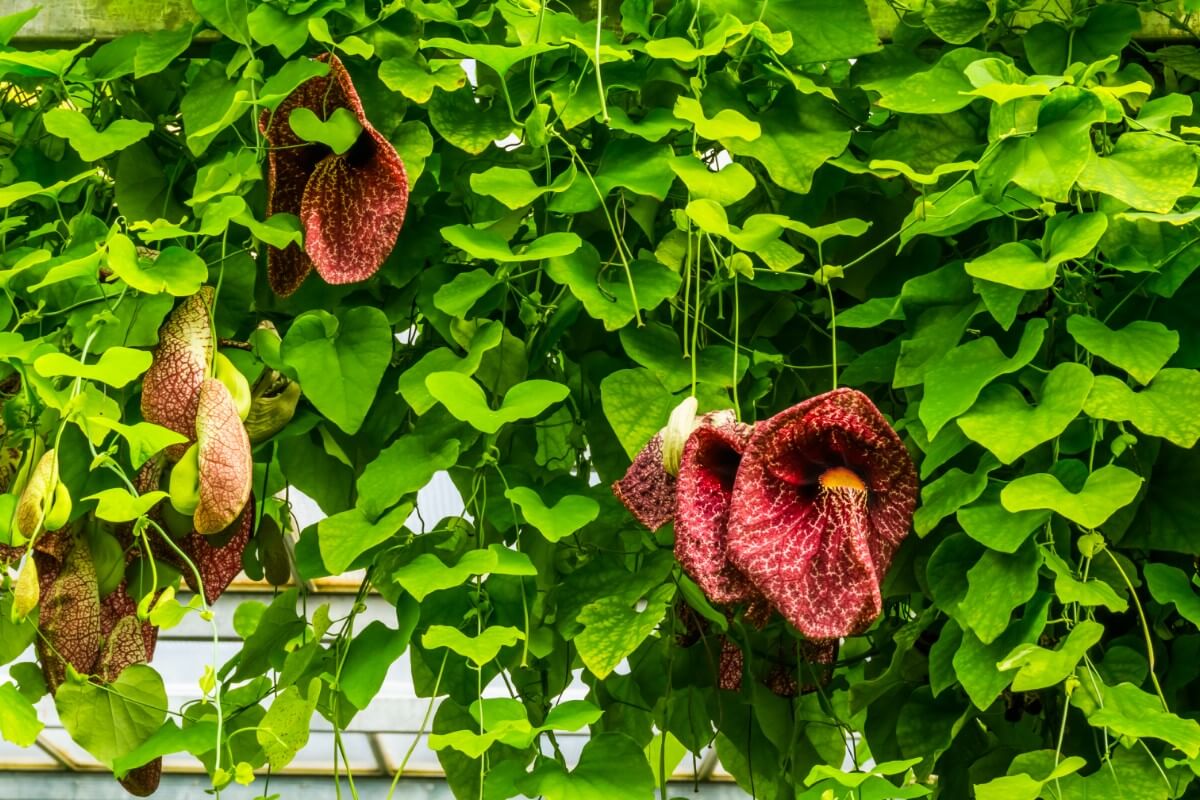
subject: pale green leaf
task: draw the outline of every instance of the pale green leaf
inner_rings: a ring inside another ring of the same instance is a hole
[[[1151,436],[1162,437],[1184,448],[1191,448],[1200,438],[1200,416],[1196,412],[1200,398],[1200,373],[1195,370],[1170,368],[1162,370],[1142,391],[1135,391],[1118,379],[1110,376],[1101,376],[1096,379],[1083,409],[1085,413],[1094,418],[1125,422],[1130,422],[1141,431]]]
[[[84,162],[95,162],[144,139],[155,128],[151,123],[127,119],[117,119],[101,132],[96,131],[83,113],[74,110],[60,107],[46,111],[42,118],[46,131],[66,139]]]
[[[578,495],[569,495],[562,498],[552,506],[547,506],[533,489],[517,486],[506,491],[505,496],[517,505],[528,523],[539,530],[549,541],[556,542],[574,533],[596,519],[599,514],[599,504],[589,497]]]
[[[1115,465],[1107,465],[1090,474],[1082,490],[1076,493],[1068,491],[1054,475],[1043,473],[1018,477],[1002,490],[1001,501],[1006,509],[1013,512],[1041,509],[1051,510],[1086,528],[1097,528],[1117,511],[1132,502],[1142,484],[1142,479],[1131,471]]]
[[[150,366],[152,359],[151,352],[123,347],[111,347],[102,354],[96,363],[86,364],[62,353],[48,353],[37,358],[33,364],[35,371],[44,378],[65,376],[100,382],[118,389],[122,388],[143,374]]]
[[[544,380],[525,381],[514,386],[507,392],[499,408],[494,411],[489,407],[482,388],[471,378],[456,372],[441,372],[429,375],[426,379],[426,385],[431,395],[445,406],[452,415],[486,433],[495,433],[506,424],[538,416],[551,406],[565,399],[569,393],[568,387],[562,384]]]
[[[481,667],[494,660],[503,648],[512,646],[526,637],[522,631],[514,627],[494,626],[486,628],[476,636],[468,636],[457,629],[443,625],[432,625],[422,637],[422,646],[427,649],[447,648],[459,655],[469,659]]]
[[[1067,329],[1075,340],[1092,354],[1127,372],[1143,385],[1149,383],[1170,358],[1178,350],[1180,338],[1178,333],[1157,322],[1136,320],[1117,330],[1113,330],[1100,320],[1082,315],[1073,315],[1067,319]]]
[[[429,553],[422,554],[393,572],[393,579],[419,602],[434,592],[462,585],[469,577],[488,574],[534,576],[538,572],[527,555],[499,544],[492,544],[488,548],[466,551],[455,565],[447,565],[434,555]]]

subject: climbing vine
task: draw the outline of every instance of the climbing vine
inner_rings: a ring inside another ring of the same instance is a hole
[[[19,36],[37,8],[0,17],[0,481],[0,665],[0,736],[28,747],[44,728],[35,704],[49,694],[69,735],[139,796],[157,788],[163,755],[199,757],[218,795],[234,782],[262,787],[306,744],[316,714],[343,731],[403,657],[429,710],[421,732],[458,798],[668,798],[674,766],[712,746],[739,786],[757,798],[1183,798],[1200,770],[1196,479],[1200,472],[1200,213],[1195,0],[797,0],[595,0],[195,0],[192,24],[42,50]],[[171,706],[152,658],[158,633],[194,615],[212,627],[211,661],[192,698]],[[356,570],[365,576],[352,610],[338,618],[307,582]],[[417,493],[446,472],[464,501],[461,516],[432,519]],[[216,603],[239,571],[278,587],[268,602]],[[290,508],[301,493],[315,500],[324,519],[299,531]],[[397,609],[394,621],[359,619],[371,591]],[[231,659],[215,646],[223,613],[242,641]],[[557,732],[589,733],[578,761],[562,754]],[[357,796],[344,751],[334,747],[339,790]]]

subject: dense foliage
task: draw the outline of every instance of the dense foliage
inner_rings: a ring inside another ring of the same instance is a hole
[[[195,0],[196,24],[59,50],[8,47],[33,10],[0,18],[0,345],[8,493],[0,497],[0,543],[11,565],[0,594],[0,663],[16,662],[0,691],[0,735],[27,746],[42,728],[33,704],[49,690],[70,735],[138,792],[150,788],[155,757],[188,750],[206,763],[216,789],[284,767],[305,742],[314,713],[341,727],[370,703],[395,659],[410,658],[418,694],[431,699],[427,733],[457,797],[651,798],[680,760],[712,744],[741,787],[758,798],[1181,798],[1200,769],[1200,598],[1195,587],[1200,464],[1200,239],[1196,183],[1200,49],[1151,40],[1140,29],[1186,33],[1194,1],[909,0],[874,10],[892,31],[883,45],[864,0],[539,3],[535,0]],[[712,605],[674,560],[672,526],[648,533],[608,489],[686,396],[752,424],[838,385],[861,389],[899,430],[920,471],[920,507],[882,585],[883,613],[865,632],[843,639],[831,670],[807,675],[801,637],[776,614],[766,625]],[[297,215],[267,212],[267,142],[259,119],[327,70],[335,53],[350,75],[366,114],[313,115],[290,131],[350,159],[367,129],[395,145],[408,176],[407,216],[391,255],[368,281],[332,285],[314,271],[286,298],[267,285],[267,250],[301,241]],[[253,504],[225,504],[219,524],[247,508],[221,542],[204,538],[165,507],[181,493],[156,472],[198,434],[201,456],[179,461],[205,472],[204,410],[176,427],[144,421],[143,376],[163,351],[159,327],[209,285],[211,334],[225,362],[206,351],[198,371],[250,390]],[[154,630],[213,613],[203,593],[181,603],[175,591],[232,577],[218,553],[245,526],[251,533],[238,567],[282,586],[272,601],[238,607],[239,654],[209,670],[192,703],[168,710],[161,677],[148,665]],[[288,582],[357,570],[397,611],[394,625],[341,618]],[[406,528],[418,490],[448,469],[467,513]],[[293,531],[288,489],[313,497],[328,518]],[[591,731],[578,765],[566,764],[554,731]],[[94,646],[83,668],[58,646],[83,631]],[[740,653],[741,682],[719,689],[721,653]],[[587,700],[559,701],[575,678],[588,686]]]

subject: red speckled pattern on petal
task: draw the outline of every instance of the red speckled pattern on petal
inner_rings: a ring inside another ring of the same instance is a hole
[[[723,690],[734,691],[740,691],[741,687],[744,669],[744,655],[740,647],[723,635],[720,639],[721,647],[717,672],[717,687]]]
[[[182,548],[197,567],[203,582],[205,598],[209,604],[214,603],[242,570],[242,556],[253,530],[255,511],[252,495],[228,533],[228,540],[217,544],[226,534],[218,536],[207,536],[194,532],[188,535],[182,543]],[[192,571],[185,567],[182,572],[186,581],[193,591],[198,591]]]
[[[205,378],[212,355],[213,338],[209,315],[213,294],[212,287],[203,287],[198,293],[184,300],[170,315],[159,330],[159,345],[154,351],[152,364],[144,375],[141,403],[143,417],[148,421],[170,429],[187,437],[190,442],[195,440],[195,424],[201,385]],[[168,448],[168,456],[176,461],[187,448],[185,443]]]
[[[404,219],[408,200],[408,183],[404,167],[393,146],[378,132],[366,125],[356,144],[343,155],[327,155],[314,170],[305,189],[300,216],[305,233],[305,246],[319,274],[331,285],[365,281],[376,272],[393,249]]]
[[[65,679],[67,663],[84,675],[91,672],[99,655],[101,646],[101,615],[97,579],[91,552],[86,539],[81,537],[75,541],[60,569],[56,570],[49,564],[51,557],[43,555],[38,562],[42,591],[37,648],[47,685],[53,694]],[[42,573],[53,573],[53,579],[46,585],[47,575]]]
[[[881,611],[880,585],[896,549],[908,531],[917,500],[918,483],[915,468],[902,442],[868,398],[855,390],[840,389],[806,401],[758,425],[747,449],[735,483],[729,530],[729,558],[754,583],[791,624],[811,639],[830,639],[861,632]],[[826,471],[841,467],[860,479],[862,487],[839,485],[821,486],[820,478]]]
[[[657,433],[637,455],[623,478],[612,485],[612,491],[641,524],[653,532],[673,518],[675,513],[676,486],[677,482],[675,477],[666,472],[663,466],[662,435]]]
[[[235,520],[245,507],[250,496],[253,464],[250,442],[229,390],[218,379],[208,378],[202,384],[196,423],[199,467],[199,503],[194,515],[195,531],[201,534],[213,534],[224,530]]]
[[[314,265],[328,283],[351,283],[373,276],[393,248],[407,209],[408,182],[404,166],[393,145],[370,125],[347,71],[337,57],[325,53],[317,58],[330,64],[330,75],[310,79],[293,91],[274,111],[261,114],[259,124],[271,147],[268,157],[268,213],[292,213],[300,217],[305,231],[305,251],[293,244],[282,250],[268,246],[268,277],[272,288],[280,297],[292,294],[303,282]],[[288,120],[293,109],[305,107],[326,121],[338,107],[352,111],[364,130],[356,144],[343,155],[334,154],[325,146],[302,142],[292,131]]]
[[[720,412],[704,416],[684,445],[676,489],[675,554],[682,567],[713,602],[723,604],[745,602],[758,598],[759,594],[741,572],[729,562],[726,552],[726,531],[735,477],[744,451],[752,432],[751,426],[737,422],[731,412]]]

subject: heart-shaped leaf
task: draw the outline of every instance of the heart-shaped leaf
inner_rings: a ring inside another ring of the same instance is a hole
[[[1141,320],[1135,321],[1118,330],[1114,330],[1095,318],[1074,314],[1067,321],[1067,329],[1077,342],[1092,354],[1127,372],[1143,385],[1149,383],[1179,348],[1179,334],[1161,323]]]
[[[1096,379],[1084,407],[1085,413],[1094,418],[1129,422],[1148,435],[1165,438],[1181,447],[1190,448],[1200,439],[1200,416],[1195,412],[1200,401],[1200,373],[1195,370],[1170,368],[1162,370],[1143,391],[1135,391],[1118,379],[1108,376],[1102,376]]]
[[[392,329],[384,312],[377,308],[364,306],[349,309],[336,316],[324,311],[309,311],[297,317],[282,340],[281,353],[284,363],[294,370],[304,393],[318,410],[346,432],[352,434],[360,428],[373,401],[379,384],[391,358],[393,347]]]
[[[519,507],[528,523],[534,526],[551,542],[556,542],[574,533],[596,519],[599,513],[599,504],[591,498],[579,495],[569,495],[561,499],[551,507],[546,505],[534,490],[524,487],[513,487],[506,491],[505,496]]]
[[[66,138],[84,162],[95,162],[144,139],[155,128],[151,123],[127,119],[117,119],[101,132],[94,129],[86,116],[78,111],[61,107],[48,110],[42,118],[46,130],[52,134]]]
[[[94,364],[84,364],[76,359],[61,353],[48,353],[37,358],[33,364],[35,371],[43,377],[54,377],[65,376],[100,382],[118,389],[122,388],[143,374],[151,365],[152,357],[150,352],[117,346],[107,349]]]
[[[568,387],[562,384],[544,380],[525,381],[511,388],[506,394],[499,409],[493,410],[489,407],[482,388],[471,378],[456,372],[440,372],[429,375],[426,379],[426,386],[433,397],[444,405],[453,416],[486,433],[495,433],[506,424],[519,420],[536,417],[552,405],[565,399],[569,393]]]
[[[1113,465],[1107,465],[1090,474],[1082,490],[1076,493],[1071,492],[1053,475],[1046,473],[1022,476],[1009,483],[1001,492],[1001,502],[1006,509],[1013,512],[1048,509],[1086,528],[1097,528],[1117,511],[1130,503],[1138,493],[1143,479],[1127,469]]]
[[[422,637],[422,646],[427,649],[447,648],[459,655],[468,658],[478,666],[483,666],[495,659],[501,649],[514,645],[526,637],[522,631],[514,627],[492,626],[485,629],[475,637],[468,636],[455,628],[443,625],[432,625]]]
[[[1038,445],[1059,435],[1083,408],[1093,382],[1091,372],[1082,364],[1064,363],[1054,368],[1042,383],[1040,401],[1034,406],[1027,405],[1020,391],[1012,385],[994,384],[986,388],[969,412],[958,418],[957,424],[969,438],[983,445],[1004,463],[1009,464]]]
[[[304,141],[324,144],[339,155],[346,153],[358,139],[363,130],[362,125],[354,114],[349,109],[341,107],[335,109],[328,119],[322,121],[310,108],[300,107],[292,110],[288,117],[288,122],[295,135]]]
[[[393,572],[393,579],[419,602],[433,592],[461,585],[468,578],[475,575],[492,574],[526,576],[535,576],[537,571],[527,555],[499,544],[492,544],[487,549],[467,551],[454,566],[448,566],[432,554],[425,553]]]

